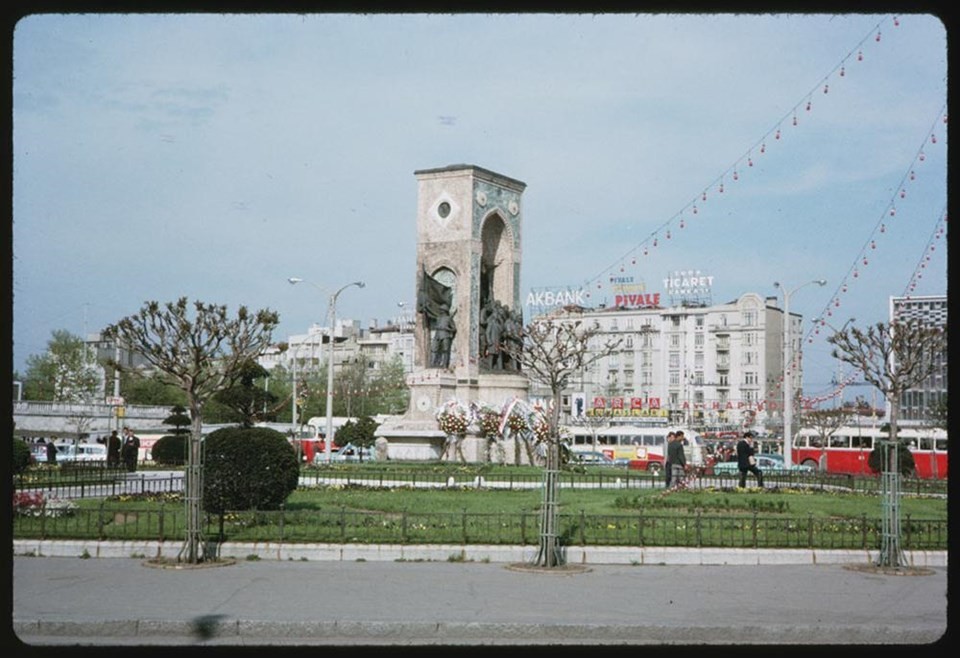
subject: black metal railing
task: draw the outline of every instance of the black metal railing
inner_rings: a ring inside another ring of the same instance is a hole
[[[515,513],[462,511],[422,513],[405,510],[398,512],[360,511],[344,508],[325,510],[242,511],[205,515],[206,536],[220,542],[331,543],[389,544],[460,544],[529,545],[538,542],[538,513],[534,510]],[[587,514],[583,510],[558,515],[558,536],[564,546],[662,546],[743,548],[879,549],[882,519],[861,517],[845,519],[753,513],[737,514],[697,511],[683,515],[641,512],[626,514]],[[95,509],[70,509],[61,502],[45,503],[14,513],[13,537],[23,539],[67,539],[171,541],[183,539],[187,515],[182,503],[145,507],[128,506],[121,509],[103,504]],[[946,519],[921,519],[906,515],[901,523],[903,550],[946,550],[948,533]]]

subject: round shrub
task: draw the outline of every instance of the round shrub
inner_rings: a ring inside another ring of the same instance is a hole
[[[29,445],[23,441],[18,439],[14,439],[13,444],[12,467],[15,474],[22,473],[31,463],[31,451]]]
[[[229,427],[214,431],[205,438],[203,453],[203,506],[209,512],[218,513],[235,510],[276,510],[297,487],[299,479],[299,466],[295,450],[282,433],[268,428],[249,428]]]
[[[166,435],[157,440],[153,446],[151,452],[151,457],[154,462],[161,465],[166,465],[177,466],[185,464],[187,460],[187,453],[190,436],[189,434],[179,434],[177,435]]]
[[[913,455],[904,442],[898,442],[897,446],[899,471],[902,476],[912,476],[915,471],[915,461]],[[870,453],[868,459],[868,467],[875,473],[880,473],[883,469],[883,461],[886,457],[887,450],[878,445]]]

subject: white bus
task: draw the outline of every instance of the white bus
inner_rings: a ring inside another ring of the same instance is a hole
[[[627,425],[610,425],[596,428],[582,427],[567,427],[564,434],[570,438],[568,444],[573,456],[596,451],[605,454],[618,464],[625,464],[632,469],[646,470],[658,474],[663,468],[666,451],[666,435],[671,431],[682,429],[684,433],[684,452],[688,466],[703,467],[706,462],[703,438],[697,433],[687,428],[643,427]]]

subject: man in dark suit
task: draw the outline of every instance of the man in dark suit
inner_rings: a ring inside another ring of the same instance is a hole
[[[743,438],[737,443],[736,449],[739,473],[739,488],[745,488],[747,472],[753,473],[757,479],[757,485],[762,488],[763,482],[762,471],[757,467],[755,459],[755,449],[753,443],[754,436],[752,432],[748,431],[743,434]]]

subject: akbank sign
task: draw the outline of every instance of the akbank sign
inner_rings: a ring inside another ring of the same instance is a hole
[[[526,307],[541,311],[570,305],[587,307],[587,299],[584,289],[577,287],[556,287],[558,288],[531,289],[525,303]]]

